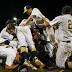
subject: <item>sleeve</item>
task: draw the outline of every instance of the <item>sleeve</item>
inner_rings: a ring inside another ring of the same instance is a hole
[[[19,25],[24,25],[26,23],[26,19],[23,19]]]
[[[49,23],[51,26],[55,24],[60,24],[61,22],[62,21],[60,16],[56,17],[54,17],[56,18],[49,22]]]
[[[6,32],[6,28],[4,28],[1,32],[1,37],[8,40],[12,40],[13,39],[13,35],[10,34]]]
[[[39,9],[35,8],[34,8],[31,14],[33,17],[35,14],[36,17],[45,18],[45,16],[41,13]]]
[[[10,41],[9,45],[15,48],[17,48],[18,42],[19,41],[15,41],[14,40]]]

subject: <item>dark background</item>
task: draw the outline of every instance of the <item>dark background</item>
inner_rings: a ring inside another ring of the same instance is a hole
[[[39,8],[39,9],[45,16],[51,20],[56,16],[61,14],[61,10],[63,6],[67,5],[71,5],[72,7],[72,0],[0,0],[0,32],[3,28],[3,27],[7,26],[5,24],[6,20],[14,17],[15,16],[20,19],[22,19],[28,17],[24,14],[23,13],[23,8],[24,6],[29,4],[30,5],[33,7]]]

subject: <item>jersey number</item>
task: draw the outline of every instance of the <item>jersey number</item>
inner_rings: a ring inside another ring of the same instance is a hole
[[[70,20],[68,20],[68,29],[71,33],[72,31],[72,21]]]

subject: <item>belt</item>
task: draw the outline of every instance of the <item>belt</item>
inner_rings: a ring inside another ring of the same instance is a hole
[[[61,41],[63,42],[70,43],[72,41]]]

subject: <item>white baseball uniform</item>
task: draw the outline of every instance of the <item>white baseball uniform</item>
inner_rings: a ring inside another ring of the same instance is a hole
[[[5,64],[9,66],[11,66],[13,63],[15,59],[17,51],[10,46],[8,45],[2,44],[4,45],[0,45],[0,56],[4,56],[7,57],[6,60]],[[4,42],[5,40],[4,39],[0,37],[0,43]]]
[[[10,41],[13,39],[13,35],[12,35],[7,32],[6,33],[6,28],[8,27],[5,27],[1,32],[1,37]]]
[[[5,27],[1,32],[1,34],[0,34],[3,39],[4,37],[4,39],[9,41],[10,42],[9,45],[12,46],[16,51],[16,49],[18,45],[18,41],[13,40],[13,38],[14,36],[8,33],[6,30],[7,27]],[[17,27],[16,26],[16,28],[17,28]]]
[[[58,34],[57,37],[58,35],[59,46],[58,44],[58,49],[56,55],[56,64],[57,66],[63,68],[61,67],[65,68],[65,63],[67,59],[71,54],[72,50],[72,16],[70,14],[66,14],[64,15],[58,16],[50,22],[50,25],[59,24]]]
[[[25,26],[18,26],[17,31],[17,37],[19,41],[19,47],[23,46],[27,46],[25,47],[29,46],[30,50],[31,48],[35,48],[35,47],[32,36],[31,32],[30,27],[29,25]]]
[[[44,18],[46,17],[42,14],[38,8],[33,8],[31,15],[34,16],[32,15],[36,15],[36,17]]]
[[[6,33],[6,28],[8,27],[5,27],[1,32],[0,37],[1,35],[0,41],[1,39],[5,40],[9,40],[10,44],[9,42],[9,45],[4,45],[2,46],[1,44],[0,49],[0,55],[2,56],[6,56],[7,57],[6,60],[6,65],[7,65],[11,66],[13,63],[13,62],[15,59],[17,51],[17,44],[18,42],[13,40],[13,35],[12,35],[7,32]]]

